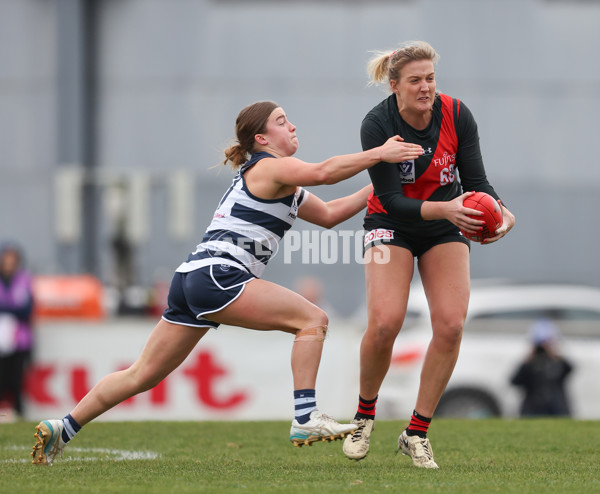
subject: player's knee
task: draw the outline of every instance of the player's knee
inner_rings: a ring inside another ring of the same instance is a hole
[[[315,325],[318,325],[328,327],[329,323],[328,315],[327,315],[325,311],[319,309],[319,313],[314,317]]]
[[[460,344],[462,338],[464,319],[460,318],[452,320],[447,320],[440,323],[434,324],[434,339],[436,339],[438,345],[445,347],[449,349],[453,349]]]
[[[328,327],[329,326],[320,324],[322,325],[311,326],[297,330],[295,338],[295,342],[324,342],[327,331]]]
[[[313,305],[313,310],[304,320],[301,324],[301,327],[296,330],[296,334],[295,341],[324,341],[327,331],[329,322],[327,314],[321,309]]]
[[[393,344],[402,326],[403,321],[403,317],[388,317],[382,318],[371,319],[369,322],[366,335],[372,345],[381,349],[387,348]]]

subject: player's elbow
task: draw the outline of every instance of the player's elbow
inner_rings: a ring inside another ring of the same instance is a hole
[[[342,221],[337,221],[332,215],[328,215],[328,217],[322,219],[320,224],[323,228],[330,229],[334,227],[340,223]]]
[[[338,215],[327,207],[327,209],[321,210],[316,218],[311,218],[310,222],[318,226],[328,229],[330,229],[341,223],[342,220],[338,218]]]
[[[338,177],[331,175],[329,175],[325,180],[323,183],[325,185],[332,185],[337,183],[343,180]]]
[[[327,160],[318,164],[317,164],[314,170],[314,179],[316,185],[331,185],[336,183],[340,181],[339,174],[335,173],[335,169],[331,164],[330,160]]]
[[[323,215],[322,220],[321,226],[328,229],[334,228],[338,225],[351,217],[353,212],[343,208],[339,208],[339,204],[328,204],[327,214]]]
[[[420,221],[427,218],[421,216],[421,200],[413,204],[397,194],[385,194],[381,196],[378,196],[383,209],[391,216],[403,220],[401,221],[413,222]]]
[[[326,167],[320,166],[314,171],[314,180],[317,185],[330,185],[336,183],[336,179],[335,181],[333,175]]]

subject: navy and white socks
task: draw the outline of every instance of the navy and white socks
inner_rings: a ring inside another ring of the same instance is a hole
[[[69,414],[62,419],[64,427],[61,435],[62,439],[65,444],[69,442],[79,431],[81,427],[73,418],[70,414]]]
[[[294,390],[295,419],[299,424],[303,424],[309,421],[311,412],[317,409],[316,402],[316,396],[315,389],[302,389],[300,390]]]

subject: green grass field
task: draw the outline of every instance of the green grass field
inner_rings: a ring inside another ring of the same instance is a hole
[[[289,422],[164,422],[94,423],[88,425],[69,445],[63,458],[50,467],[33,466],[29,455],[33,443],[34,423],[0,424],[0,490],[1,494],[34,493],[144,493],[233,492],[262,493],[277,492],[336,493],[340,492],[467,493],[580,493],[600,492],[600,421],[544,420],[451,420],[439,419],[434,421],[429,433],[439,470],[415,469],[409,457],[395,454],[396,440],[405,422],[379,421],[371,441],[371,450],[367,458],[359,462],[347,460],[341,450],[341,442],[317,443],[311,447],[294,448],[287,440]]]

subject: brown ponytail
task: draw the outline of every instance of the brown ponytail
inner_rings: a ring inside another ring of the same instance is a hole
[[[236,142],[224,151],[225,156],[224,165],[231,163],[232,168],[237,169],[248,160],[250,154],[254,151],[255,139],[255,135],[266,132],[266,124],[269,117],[275,108],[280,107],[277,103],[270,101],[261,101],[250,105],[241,110],[236,120],[235,132],[236,134]]]

